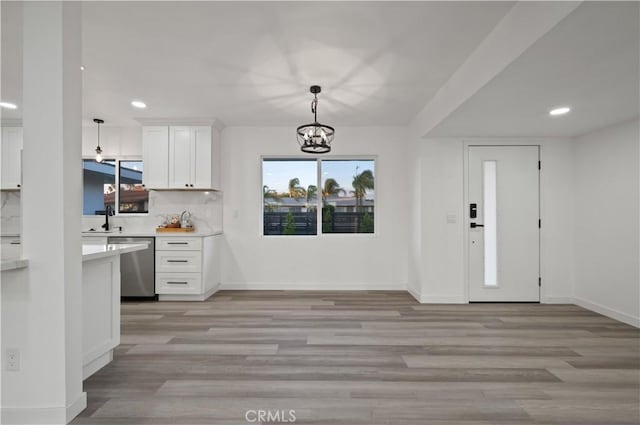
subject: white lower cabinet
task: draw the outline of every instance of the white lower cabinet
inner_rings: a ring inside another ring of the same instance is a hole
[[[202,277],[201,273],[156,273],[156,291],[160,294],[200,294],[202,291]]]
[[[218,290],[220,283],[220,269],[219,264],[220,250],[220,235],[201,237],[197,236],[189,237],[156,237],[156,291],[161,301],[201,301],[206,299]]]
[[[168,251],[156,250],[156,272],[181,273],[201,273],[201,267],[202,251]]]

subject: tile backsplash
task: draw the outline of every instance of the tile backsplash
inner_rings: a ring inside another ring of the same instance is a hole
[[[0,234],[10,236],[19,235],[21,232],[21,210],[20,191],[0,191]]]
[[[153,231],[162,221],[162,216],[169,214],[179,214],[183,211],[187,210],[191,212],[191,218],[196,231],[203,231],[222,230],[222,193],[212,191],[208,192],[200,191],[151,191],[149,198],[149,213],[142,215],[119,215],[110,217],[110,223],[114,226],[122,226],[124,231],[139,232]],[[19,191],[1,191],[0,196],[0,230],[2,235],[19,235],[21,231],[21,207]],[[82,216],[82,230],[87,230],[91,228],[99,229],[104,222],[104,216]]]
[[[119,215],[109,218],[113,226],[123,226],[123,231],[136,232],[142,232],[153,231],[162,221],[163,216],[169,214],[179,214],[186,210],[191,212],[191,218],[196,231],[222,230],[222,193],[211,191],[151,191],[149,197],[149,213],[142,215]],[[83,216],[83,231],[92,228],[99,229],[104,222],[104,216]]]

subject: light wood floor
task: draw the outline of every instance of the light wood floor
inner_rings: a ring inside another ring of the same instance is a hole
[[[294,410],[298,424],[393,425],[421,424],[442,425],[572,424],[577,425],[640,424],[640,330],[572,305],[502,304],[420,305],[404,292],[353,292],[222,291],[203,303],[125,303],[122,307],[122,343],[113,362],[84,382],[90,405],[73,423],[80,424],[246,424],[246,410]]]

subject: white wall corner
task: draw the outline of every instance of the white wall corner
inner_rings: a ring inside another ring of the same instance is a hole
[[[597,303],[577,297],[574,300],[574,304],[584,308],[595,312],[613,319],[620,321],[638,328],[640,328],[640,317],[636,317],[617,310],[615,310]]]
[[[416,299],[416,301],[421,302],[420,290],[418,286],[414,286],[413,284],[409,283],[407,286],[407,290],[412,297]]]

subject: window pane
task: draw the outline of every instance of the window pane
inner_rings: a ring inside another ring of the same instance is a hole
[[[143,161],[120,161],[119,188],[120,186],[119,199],[119,213],[148,213],[148,203],[149,193],[142,185]]]
[[[113,160],[105,160],[99,163],[94,160],[83,160],[83,215],[104,215],[106,205],[110,205],[113,211],[115,211],[115,195],[116,189],[115,184],[116,162]]]
[[[317,160],[278,160],[264,159],[263,164],[263,235],[317,235]]]
[[[497,165],[496,161],[483,161],[483,206],[484,228],[484,286],[497,286]]]
[[[322,160],[321,164],[322,170],[322,233],[374,233],[375,179],[375,160]]]

